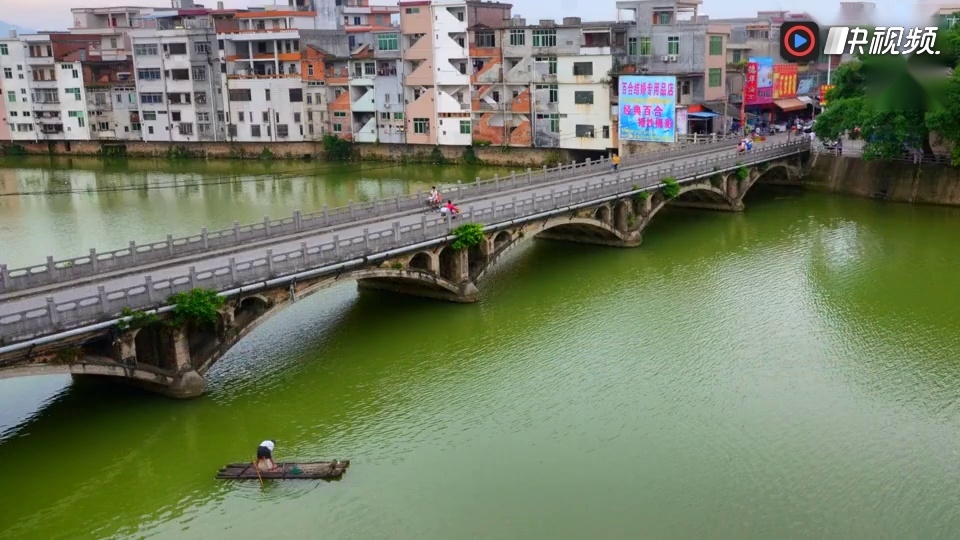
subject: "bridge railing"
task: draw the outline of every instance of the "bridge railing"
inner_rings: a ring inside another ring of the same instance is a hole
[[[0,263],[0,293],[19,291],[148,265],[168,263],[176,258],[220,250],[243,247],[250,243],[330,228],[423,208],[426,200],[424,193],[418,193],[364,202],[351,201],[345,206],[329,209],[325,204],[320,211],[304,213],[298,210],[289,217],[274,219],[266,217],[259,223],[240,225],[236,220],[230,228],[219,230],[201,229],[199,234],[176,238],[168,234],[164,240],[144,243],[130,242],[126,248],[104,252],[90,248],[87,255],[59,260],[50,255],[44,264],[12,269]],[[449,196],[458,200],[586,175],[607,172],[611,169],[609,157],[599,160],[559,164],[535,170],[528,169],[523,173],[466,183],[459,182]],[[620,169],[697,153],[714,151],[731,146],[728,140],[679,145],[656,151],[624,157]]]
[[[538,190],[524,198],[514,197],[511,202],[464,208],[462,222],[422,214],[419,223],[403,225],[397,220],[388,228],[372,231],[365,229],[362,235],[342,238],[338,235],[316,244],[301,243],[299,249],[280,254],[267,249],[262,257],[241,262],[231,258],[226,266],[200,271],[191,268],[188,274],[155,281],[148,275],[141,285],[113,291],[98,287],[98,295],[59,303],[48,296],[46,306],[0,316],[0,344],[9,343],[118,317],[125,308],[136,310],[152,309],[165,304],[171,295],[199,287],[223,291],[358,259],[388,250],[397,249],[445,236],[461,223],[471,222],[489,225],[528,217],[608,197],[657,188],[665,177],[675,177],[682,183],[691,181],[698,175],[702,176],[744,165],[748,166],[809,150],[809,141],[804,140],[766,146],[743,156],[733,151],[720,155],[711,155],[679,165],[648,167],[642,170],[622,171],[617,175],[594,182],[586,177],[582,185]]]

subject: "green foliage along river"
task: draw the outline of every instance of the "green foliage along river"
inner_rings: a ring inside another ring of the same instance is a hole
[[[732,538],[952,538],[960,528],[955,502],[960,482],[958,392],[960,385],[960,322],[957,318],[960,210],[881,203],[812,193],[763,191],[750,194],[743,215],[668,210],[646,232],[643,247],[627,250],[527,241],[480,284],[481,302],[459,306],[367,292],[346,284],[292,305],[239,343],[210,373],[207,396],[178,403],[102,381],[50,378],[0,380],[0,454],[6,489],[0,509],[0,538],[358,538]],[[474,171],[414,167],[341,172],[284,180],[128,192],[0,197],[0,260],[31,263],[43,254],[122,246],[130,238],[193,231],[200,226],[342,202],[351,196],[401,193],[442,179],[474,176]],[[250,458],[263,438],[276,438],[279,458],[350,458],[354,462],[342,482],[226,483],[213,479],[219,466]],[[87,170],[58,163],[0,163],[5,190],[51,184],[134,185],[147,179],[164,183],[174,167],[152,163],[130,171]],[[192,164],[191,181],[202,184],[223,173]]]

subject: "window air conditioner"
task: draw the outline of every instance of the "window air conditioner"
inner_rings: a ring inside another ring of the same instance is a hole
[[[666,55],[664,55],[660,58],[662,62],[667,62],[670,60],[670,56]]]
[[[670,55],[668,59],[672,62],[677,62],[678,60],[678,55]]]

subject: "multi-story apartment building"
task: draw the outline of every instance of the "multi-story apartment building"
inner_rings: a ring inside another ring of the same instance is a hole
[[[17,36],[15,31],[8,37],[0,40],[0,84],[4,106],[4,114],[2,122],[7,128],[7,137],[12,140],[38,140],[37,126],[34,124],[31,85],[26,63],[27,47],[24,41]],[[56,95],[54,100],[59,104],[59,95]]]
[[[472,105],[475,141],[501,145],[557,147],[600,150],[616,146],[615,116],[612,112],[611,86],[614,56],[625,54],[629,23],[583,22],[577,17],[567,17],[560,25],[551,20],[542,20],[537,26],[528,26],[523,18],[513,18],[498,29],[483,27],[471,30],[471,60],[474,68]]]
[[[128,7],[80,8],[71,9],[75,25],[68,31],[74,35],[82,35],[98,38],[85,50],[81,62],[90,128],[91,139],[114,140],[138,140],[142,138],[139,110],[133,64],[132,44],[130,36],[134,23],[153,13],[154,8]]]
[[[220,61],[217,53],[218,43],[210,11],[201,9],[175,9],[156,13],[134,21],[134,28],[130,33],[132,41],[134,72],[139,100],[141,127],[144,141],[163,142],[218,141],[226,138]]]
[[[471,99],[473,74],[479,70],[476,65],[471,66],[467,32],[468,28],[481,25],[498,28],[510,17],[511,4],[462,0],[458,2],[432,4],[427,1],[400,2],[404,74],[404,98],[407,106],[406,117],[407,143],[463,145],[472,143]]]
[[[727,59],[726,48],[730,33],[730,26],[710,21],[707,17],[699,15],[700,0],[632,0],[616,2],[620,13],[626,13],[635,24],[629,35],[628,54],[623,63],[633,65],[638,74],[676,76],[678,85],[677,100],[678,105],[701,104],[708,101],[720,101],[724,100]]]
[[[17,37],[13,35],[0,41],[0,71],[2,75],[7,123],[10,138],[14,140],[87,140],[91,139],[89,118],[86,109],[84,82],[80,63],[96,38],[87,36],[74,36],[64,33],[45,33]]]

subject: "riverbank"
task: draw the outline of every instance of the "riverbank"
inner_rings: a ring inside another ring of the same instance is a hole
[[[917,165],[906,161],[867,161],[858,156],[839,156],[827,154],[815,155],[801,183],[806,188],[866,198],[909,203],[960,206],[960,169],[935,163]]]
[[[207,142],[169,143],[126,141],[48,141],[32,143],[19,141],[14,144],[2,143],[9,155],[58,155],[102,157],[160,158],[183,159],[283,160],[328,160],[328,150],[322,141],[298,142]],[[490,146],[441,146],[409,144],[360,143],[342,143],[337,145],[338,158],[328,161],[358,161],[392,163],[409,163],[527,167],[555,166],[557,162],[582,161],[587,158],[598,159],[606,154],[602,151]]]

